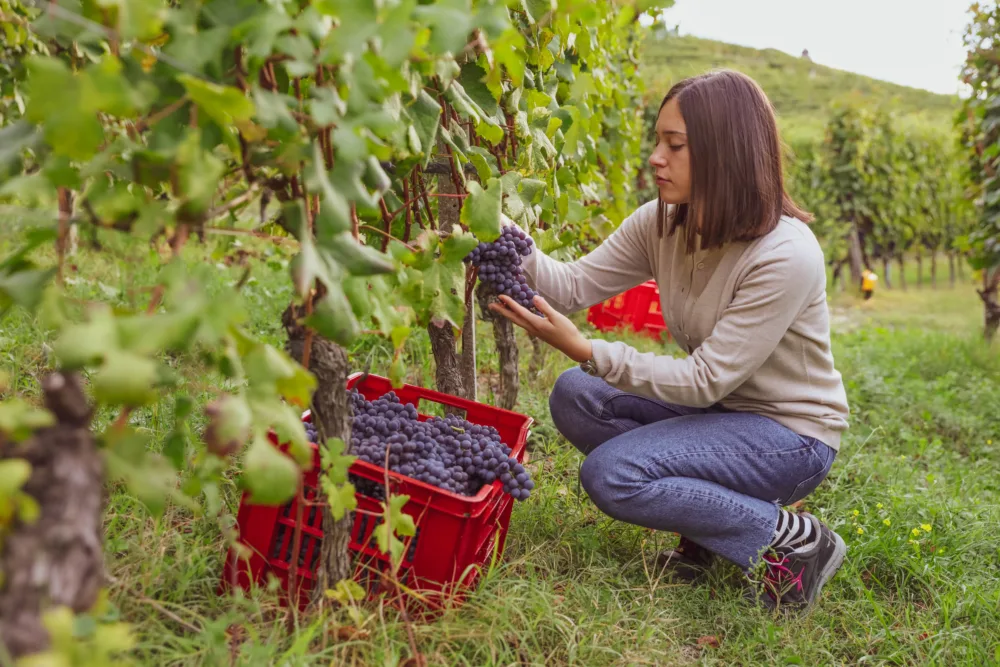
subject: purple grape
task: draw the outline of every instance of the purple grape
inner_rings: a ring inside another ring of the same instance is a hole
[[[530,255],[533,243],[530,237],[513,226],[502,228],[500,238],[490,243],[482,242],[466,256],[465,261],[479,269],[479,279],[493,294],[510,296],[518,304],[537,314],[541,314],[534,306],[533,301],[535,293],[526,286],[527,280],[521,269],[521,258]]]
[[[517,500],[524,500],[534,485],[524,468],[511,457],[511,448],[500,440],[499,433],[492,427],[473,424],[457,416],[433,417],[424,422],[419,421],[416,407],[411,404],[403,405],[395,393],[390,392],[370,402],[353,389],[349,398],[353,416],[351,442],[352,452],[361,460],[379,466],[386,466],[386,453],[390,470],[455,493],[470,496],[475,495],[483,486],[499,479],[503,482],[504,491]],[[359,493],[384,501],[383,483],[364,479],[352,474],[350,478]],[[304,427],[311,441],[318,441],[317,429],[308,422]]]

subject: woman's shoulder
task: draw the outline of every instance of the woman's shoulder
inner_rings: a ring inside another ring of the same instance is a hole
[[[809,255],[818,256],[822,260],[823,250],[817,238],[808,224],[794,217],[782,216],[774,229],[758,241],[760,251],[767,252],[781,248],[788,250],[792,249]]]
[[[781,267],[786,271],[802,276],[813,274],[825,277],[825,259],[823,250],[817,238],[808,225],[802,221],[790,216],[783,216],[773,231],[751,243],[744,255],[750,265],[766,264],[775,268]]]
[[[629,222],[633,224],[646,225],[655,225],[661,210],[659,199],[653,199],[642,204],[626,217],[622,224]],[[665,209],[669,212],[671,205],[664,204]]]

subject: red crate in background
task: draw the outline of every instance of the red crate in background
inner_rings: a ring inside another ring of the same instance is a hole
[[[633,331],[659,337],[665,332],[670,335],[662,315],[658,287],[654,281],[650,280],[610,299],[593,306],[588,310],[587,321],[601,331],[613,331],[627,328]]]
[[[480,568],[503,552],[514,498],[503,492],[500,480],[482,487],[475,496],[461,496],[390,471],[390,493],[411,496],[402,511],[413,516],[417,532],[410,540],[397,576],[401,585],[430,598],[461,598],[461,588],[475,586]],[[265,584],[269,573],[277,578],[288,595],[298,506],[296,499],[283,507],[252,505],[244,493],[237,517],[240,542],[251,551],[246,561],[230,552],[224,569],[222,588],[234,583],[247,590],[252,583]],[[388,378],[357,373],[349,377],[348,388],[355,387],[370,401],[394,390],[402,403],[414,403],[423,422],[428,404],[442,404],[464,410],[467,421],[496,428],[502,441],[512,448],[512,456],[522,462],[532,419],[524,415],[411,385],[393,389]],[[377,592],[382,572],[389,569],[389,557],[377,549],[374,533],[382,518],[365,513],[382,514],[380,501],[357,492],[357,505],[349,547],[355,556],[355,579],[372,594]],[[322,513],[319,506],[311,504],[317,497],[319,454],[314,447],[314,461],[304,480],[304,503],[296,574],[300,608],[306,606],[314,582],[322,535]],[[385,476],[384,468],[358,460],[349,468],[353,475],[382,484]],[[279,445],[272,433],[272,443]]]

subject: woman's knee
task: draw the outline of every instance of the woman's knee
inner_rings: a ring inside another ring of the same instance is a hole
[[[623,475],[619,465],[599,447],[585,459],[580,469],[580,482],[587,495],[602,512],[618,520],[629,521],[628,509],[630,500],[637,492],[637,484],[629,480]]]
[[[574,367],[565,371],[557,378],[549,397],[549,407],[554,419],[560,418],[574,412],[578,412],[581,406],[578,399],[585,390],[586,379],[590,377],[579,368]]]
[[[558,431],[580,450],[586,452],[598,443],[592,442],[594,420],[600,419],[600,401],[595,394],[595,381],[601,381],[588,375],[578,368],[573,368],[562,373],[558,378],[549,397],[549,406],[552,420]]]

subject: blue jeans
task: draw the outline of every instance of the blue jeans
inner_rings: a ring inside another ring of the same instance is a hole
[[[815,438],[801,436],[768,417],[750,413],[730,411],[718,406],[706,409],[683,407],[627,393],[575,368],[560,375],[550,397],[550,411],[556,428],[586,457],[581,469],[581,484],[598,508],[613,518],[648,528],[676,532],[742,567],[749,569],[772,539],[780,506],[790,504],[810,494],[828,474],[837,452]]]

